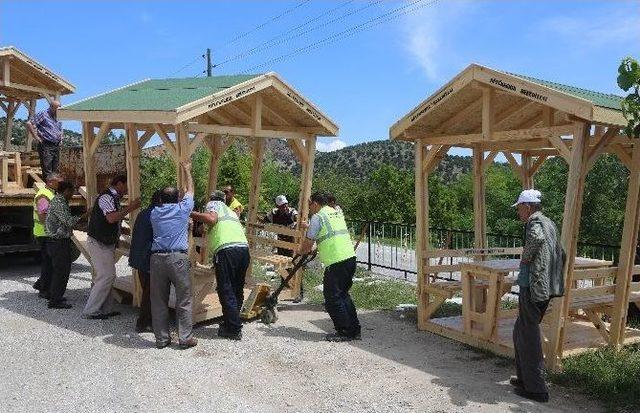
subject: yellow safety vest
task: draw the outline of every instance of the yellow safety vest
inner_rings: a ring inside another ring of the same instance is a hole
[[[233,211],[235,211],[239,206],[242,210],[243,206],[235,197],[234,197],[231,202],[229,206],[229,208]]]
[[[217,222],[209,232],[209,245],[214,254],[223,247],[232,244],[243,243],[248,244],[244,229],[237,216],[234,211],[233,211],[222,202],[221,201],[222,209],[218,213]]]
[[[319,257],[322,263],[327,266],[343,261],[355,256],[355,253],[349,232],[342,212],[336,210],[328,206],[325,206],[317,213],[321,221],[321,228],[316,239]]]
[[[41,224],[37,209],[37,203],[40,198],[44,196],[50,202],[55,195],[55,193],[46,187],[43,187],[37,192],[34,198],[33,211],[33,220],[34,224],[33,229],[33,233],[35,237],[42,237],[46,236],[45,226],[42,222]]]

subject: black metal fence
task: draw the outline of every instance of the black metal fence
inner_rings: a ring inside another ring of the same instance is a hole
[[[395,278],[403,278],[409,281],[415,281],[417,275],[415,253],[415,224],[394,223],[370,221],[348,220],[348,224],[353,237],[358,243],[356,254],[358,263],[365,266],[369,270],[377,269],[382,272]],[[439,249],[465,249],[474,247],[474,235],[473,231],[454,229],[430,228],[430,242],[433,247]],[[578,243],[578,255],[580,256],[617,262],[619,246],[602,244]],[[514,235],[491,233],[487,235],[489,247],[502,247],[507,248],[523,246],[523,237]]]

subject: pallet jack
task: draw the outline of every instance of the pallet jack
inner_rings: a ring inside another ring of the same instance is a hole
[[[259,316],[262,322],[268,325],[277,322],[277,310],[278,298],[282,290],[289,287],[289,282],[295,275],[298,270],[304,267],[312,261],[317,256],[317,250],[313,250],[311,253],[304,255],[294,255],[291,262],[293,266],[286,269],[288,276],[285,278],[281,278],[280,284],[272,293],[270,285],[262,283],[258,284],[254,287],[241,312],[241,316],[246,319],[258,317]]]

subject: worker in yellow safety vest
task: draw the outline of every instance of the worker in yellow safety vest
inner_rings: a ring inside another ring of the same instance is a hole
[[[314,241],[317,245],[318,255],[321,262],[325,267],[323,283],[323,292],[325,303],[325,307],[333,322],[336,332],[327,335],[326,340],[334,342],[361,340],[361,328],[357,315],[356,309],[349,293],[356,267],[356,256],[343,213],[329,206],[330,193],[316,192],[310,196],[309,209],[312,216],[308,225],[306,236],[302,242],[298,254],[307,254],[312,250]]]
[[[41,254],[41,271],[39,279],[34,283],[33,288],[39,291],[39,296],[46,299],[49,299],[49,290],[51,282],[52,268],[52,262],[51,258],[47,252],[46,243],[47,238],[45,230],[45,222],[50,203],[55,195],[58,185],[62,181],[62,177],[56,173],[51,173],[46,178],[45,186],[39,189],[34,197],[33,208],[33,234],[40,248]]]
[[[250,258],[248,244],[244,229],[236,214],[225,202],[225,192],[217,190],[211,193],[210,202],[207,203],[204,213],[192,212],[191,217],[195,220],[203,222],[210,226],[208,237],[210,249],[213,253],[218,296],[222,307],[223,321],[218,330],[218,336],[239,341],[242,337],[242,325],[240,314],[244,299],[244,290],[245,278]]]
[[[238,217],[240,217],[243,211],[243,205],[239,202],[235,196],[235,188],[230,185],[224,187],[222,192],[225,194],[225,198],[224,202],[231,210],[235,212]]]

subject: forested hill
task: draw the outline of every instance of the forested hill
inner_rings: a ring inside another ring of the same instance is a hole
[[[362,143],[331,152],[318,153],[315,163],[315,176],[331,171],[343,174],[358,179],[366,179],[374,171],[384,164],[391,165],[401,170],[414,170],[414,157],[413,144],[406,142],[385,140]],[[472,166],[470,157],[455,156],[447,155],[440,163],[436,172],[446,181],[455,180],[459,175],[470,171]]]

